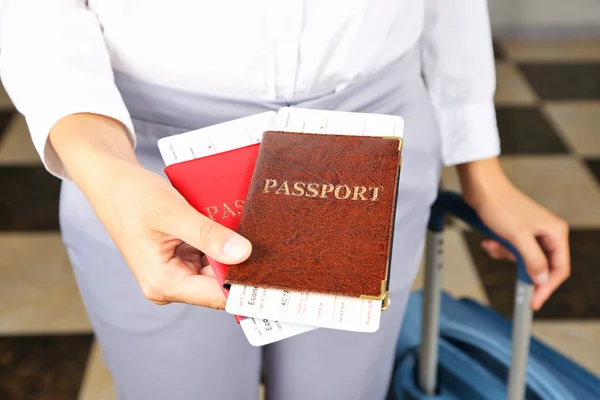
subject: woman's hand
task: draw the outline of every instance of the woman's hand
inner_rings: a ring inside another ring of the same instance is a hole
[[[458,168],[465,200],[473,207],[485,224],[491,229],[514,245],[523,257],[529,274],[536,287],[532,302],[532,308],[537,311],[550,296],[570,275],[570,253],[568,239],[569,231],[568,224],[563,220],[528,197],[514,186],[503,173],[497,158],[462,164]],[[494,240],[485,240],[481,246],[493,257],[515,260],[511,253]]]
[[[225,307],[225,298],[212,270],[201,261],[203,252],[224,264],[240,263],[249,256],[251,249],[250,242],[236,233],[211,220],[192,208],[172,186],[159,176],[143,168],[137,160],[121,124],[109,118],[88,114],[77,114],[61,119],[50,132],[50,140],[71,178],[82,190],[123,255],[146,297],[153,302],[159,305],[178,302],[220,309]]]

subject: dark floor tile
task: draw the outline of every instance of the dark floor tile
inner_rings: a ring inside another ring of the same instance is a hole
[[[493,43],[493,47],[494,57],[496,61],[501,61],[506,59],[506,54],[501,44],[496,40],[494,40]]]
[[[1,141],[3,138],[9,123],[15,113],[14,111],[10,110],[0,110],[0,147],[1,145]]]
[[[551,124],[544,116],[537,107],[497,107],[496,111],[497,115],[497,121],[500,134],[501,144],[503,154],[547,154],[568,153],[568,149],[560,138]]]
[[[600,159],[586,159],[585,162],[586,164],[593,174],[600,185]]]
[[[60,189],[60,181],[51,175],[41,166],[16,167],[12,166],[0,166],[0,231],[53,230],[59,230],[58,215],[58,205]]]
[[[36,400],[40,399],[77,400],[92,342],[92,335],[34,336],[0,337],[0,400]]]
[[[600,319],[600,297],[597,292],[600,282],[600,230],[572,230],[570,237],[570,241],[572,261],[572,275],[553,295],[540,311],[535,313],[535,318],[556,320],[565,319]],[[491,260],[481,248],[480,244],[482,237],[478,232],[465,232],[464,234],[471,254],[481,278],[492,307],[505,316],[510,318],[512,314],[514,289],[516,276],[516,269],[513,263],[506,261]]]
[[[533,88],[542,99],[549,100],[592,99],[600,99],[600,62],[588,62],[586,63],[560,63],[556,64],[528,63],[519,65],[519,67]]]

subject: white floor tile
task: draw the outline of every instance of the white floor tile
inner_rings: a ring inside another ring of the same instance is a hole
[[[2,233],[0,237],[0,292],[2,296],[0,303],[0,334],[20,334],[70,332],[87,332],[91,330],[73,275],[69,261],[58,233]]]
[[[113,381],[110,373],[104,364],[100,350],[96,342],[94,343],[84,377],[79,397],[79,400],[115,400],[117,399]]]

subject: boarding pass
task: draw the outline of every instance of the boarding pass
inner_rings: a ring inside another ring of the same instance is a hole
[[[381,315],[381,305],[378,301],[326,294],[271,289],[233,284],[230,288],[226,309],[229,313],[257,318],[264,318],[304,325],[313,325],[325,328],[364,332],[373,332],[378,329]],[[274,130],[290,132],[355,135],[364,136],[388,136],[403,137],[404,123],[403,119],[395,116],[335,111],[305,109],[292,107],[280,108],[275,121]]]

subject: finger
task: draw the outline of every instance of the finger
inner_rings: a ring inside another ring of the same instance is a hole
[[[210,265],[203,267],[200,272],[200,274],[207,276],[216,277],[214,271]]]
[[[548,300],[552,293],[552,291],[548,285],[547,285],[536,288],[531,302],[531,307],[536,311],[540,310],[544,303]]]
[[[149,300],[153,303],[157,305],[161,305],[160,306],[171,304],[171,302],[165,301],[161,301]]]
[[[532,299],[532,308],[535,310],[539,310],[545,303],[559,286],[564,282],[564,279],[557,275],[551,275],[551,276],[547,284],[536,288],[534,295]]]
[[[542,246],[546,251],[548,255],[550,273],[550,277],[548,283],[537,290],[532,301],[532,305],[535,310],[539,309],[565,280],[570,276],[571,270],[568,227],[564,227],[559,225],[554,232],[540,238],[540,242]]]
[[[170,286],[169,291],[166,295],[167,300],[174,302],[178,302],[221,310],[225,308],[226,299],[218,282],[214,276],[198,275],[190,275],[172,282]]]
[[[528,274],[533,282],[537,286],[542,286],[548,283],[550,277],[548,260],[536,238],[532,233],[526,230],[521,230],[520,232],[509,239],[522,256],[526,266]]]
[[[563,283],[566,278],[564,278],[559,274],[552,274],[547,284],[536,288],[532,301],[532,308],[537,311],[541,308],[559,286]]]
[[[208,258],[204,255],[201,260],[201,268],[200,273],[204,275],[211,276],[216,276],[212,267],[209,262]]]
[[[158,305],[173,303],[182,303],[214,308],[223,308],[223,291],[214,274],[212,267],[208,266],[201,268],[201,260],[195,268],[191,268],[187,261],[177,258],[173,258],[167,263],[149,262],[145,272],[138,281],[144,295],[147,299]]]
[[[227,264],[236,264],[242,262],[250,255],[251,249],[251,243],[245,238],[215,221],[212,220],[200,213],[186,203],[183,204],[179,203],[171,206],[169,210],[161,216],[161,228],[166,233],[174,236],[180,239],[218,261]]]
[[[512,261],[516,261],[514,254],[513,254],[497,241],[489,239],[485,239],[481,244],[483,249],[487,252],[489,256],[495,259],[508,259]]]

